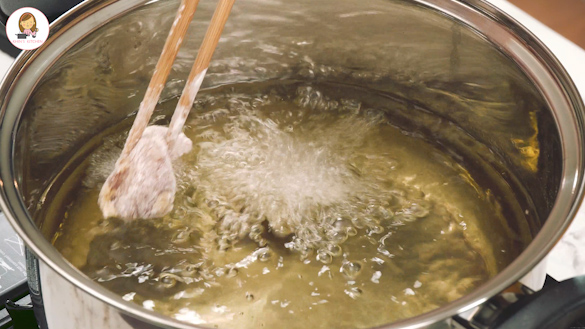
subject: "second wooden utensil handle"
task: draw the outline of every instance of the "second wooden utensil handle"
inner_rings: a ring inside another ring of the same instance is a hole
[[[171,150],[177,137],[182,130],[184,124],[193,104],[195,98],[203,80],[216,47],[235,0],[220,0],[215,11],[208,29],[203,40],[196,59],[193,66],[184,89],[170,123],[167,137],[167,141]]]
[[[199,0],[182,0],[158,62],[142,102],[141,103],[135,119],[119,159],[124,161],[137,144],[148,124],[169,74],[177,54],[186,34],[187,30],[196,10]]]

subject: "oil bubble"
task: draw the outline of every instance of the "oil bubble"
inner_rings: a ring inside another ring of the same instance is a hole
[[[426,217],[429,213],[429,205],[424,201],[422,200],[417,202],[409,202],[409,204],[397,213],[403,220],[408,221],[413,221],[418,218],[422,218]]]
[[[352,218],[351,221],[354,227],[358,229],[363,229],[365,226],[365,222],[358,218]]]
[[[159,276],[158,280],[163,287],[168,289],[174,287],[177,283],[178,282],[183,282],[182,278],[174,274],[170,273],[161,273]]]
[[[339,244],[343,243],[344,242],[348,239],[348,235],[346,231],[342,230],[331,230],[326,233],[327,239],[332,242]]]
[[[337,257],[342,255],[343,251],[341,246],[337,244],[328,244],[327,247],[327,252],[334,257]]]
[[[239,272],[237,268],[233,267],[229,269],[226,275],[226,277],[231,278],[232,278],[238,275],[238,271]]]
[[[264,248],[257,256],[259,261],[262,262],[268,262],[272,257],[272,253],[270,249],[266,248]]]
[[[352,237],[358,234],[357,229],[353,227],[349,227],[347,230],[347,232],[348,236]]]
[[[417,220],[418,218],[412,214],[409,213],[397,212],[396,217],[396,221],[392,224],[395,225],[399,225],[403,223],[404,222],[413,222]]]
[[[332,262],[333,258],[333,256],[325,250],[322,250],[322,249],[318,251],[316,258],[319,261],[324,264],[329,264]]]
[[[356,261],[352,262],[348,261],[343,264],[340,269],[340,272],[345,275],[348,279],[353,280],[357,278],[357,277],[360,273],[362,269],[362,265],[358,262]]]
[[[334,228],[338,230],[345,230],[350,227],[352,226],[351,221],[347,219],[341,218],[337,218],[337,219],[333,224]]]
[[[370,225],[366,231],[366,232],[368,235],[375,234],[380,234],[384,232],[384,228],[382,226],[378,225],[372,225],[371,227]]]
[[[429,209],[423,205],[422,204],[414,203],[413,203],[410,208],[411,213],[415,216],[419,218],[421,218],[426,217],[429,213]]]

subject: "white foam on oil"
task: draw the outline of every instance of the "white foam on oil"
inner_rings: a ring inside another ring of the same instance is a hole
[[[360,151],[379,122],[378,118],[365,118],[354,114],[345,116],[317,112],[307,114],[303,124],[289,124],[291,112],[273,113],[274,119],[252,110],[221,113],[229,119],[218,131],[217,127],[200,131],[194,143],[199,150],[191,185],[197,188],[196,197],[212,205],[211,210],[220,223],[217,227],[219,235],[231,241],[237,240],[249,233],[253,226],[266,220],[272,232],[281,237],[293,234],[291,243],[286,246],[307,255],[316,251],[321,262],[327,263],[340,252],[339,244],[344,242],[356,221],[360,227],[372,226],[377,227],[380,217],[372,216],[372,210],[387,206],[391,196],[380,188],[381,178],[361,174],[352,164],[362,155]],[[212,112],[207,115],[210,121],[217,120]]]
[[[341,154],[327,145],[330,138],[339,138],[340,127],[335,127],[329,132],[323,131],[323,140],[305,140],[283,131],[271,119],[263,120],[252,117],[241,117],[240,121],[229,128],[229,139],[216,143],[209,142],[203,144],[199,156],[198,166],[202,180],[199,184],[203,184],[210,193],[218,194],[235,203],[245,203],[248,212],[255,213],[260,219],[265,217],[276,232],[281,235],[289,234],[321,208],[344,202],[356,188],[358,182],[355,176],[345,165],[345,154]]]

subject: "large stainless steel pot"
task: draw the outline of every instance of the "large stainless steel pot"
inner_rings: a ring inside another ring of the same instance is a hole
[[[582,199],[584,166],[584,106],[569,77],[551,53],[525,29],[488,3],[478,0],[319,0],[238,0],[203,86],[286,77],[311,80],[343,80],[416,101],[417,107],[405,107],[397,118],[416,117],[417,109],[424,108],[433,115],[411,121],[424,134],[440,128],[451,133],[435,137],[463,160],[489,165],[503,176],[525,209],[534,209],[525,215],[532,243],[495,277],[465,297],[425,314],[389,325],[384,328],[451,328],[471,317],[481,305],[518,281],[546,255],[572,220]],[[41,262],[37,269],[33,260],[29,270],[32,296],[43,295],[49,328],[189,328],[194,327],[136,306],[97,285],[68,263],[48,241],[60,223],[46,222],[39,205],[51,202],[51,196],[43,194],[74,152],[92,137],[136,110],[179,2],[171,0],[95,0],[82,3],[53,23],[48,41],[36,51],[23,53],[13,65],[1,86],[0,167],[2,207],[12,224]],[[177,95],[215,3],[203,0],[194,24],[169,81],[164,97]],[[517,229],[520,225],[512,222],[486,224],[496,229]]]

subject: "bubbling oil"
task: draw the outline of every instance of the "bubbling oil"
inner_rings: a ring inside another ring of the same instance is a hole
[[[283,327],[288,328],[367,328],[422,314],[465,295],[497,273],[500,268],[499,253],[516,253],[491,244],[478,223],[504,217],[499,207],[483,193],[464,168],[426,140],[395,127],[373,101],[357,89],[326,84],[279,81],[226,86],[200,93],[184,131],[195,147],[175,164],[178,188],[173,212],[161,219],[126,222],[116,219],[103,220],[97,204],[98,193],[118,156],[126,136],[125,123],[85,160],[79,175],[69,180],[82,181],[63,213],[62,225],[54,238],[54,244],[75,267],[125,299],[188,323],[225,328]],[[164,101],[153,123],[166,124],[177,99]]]

